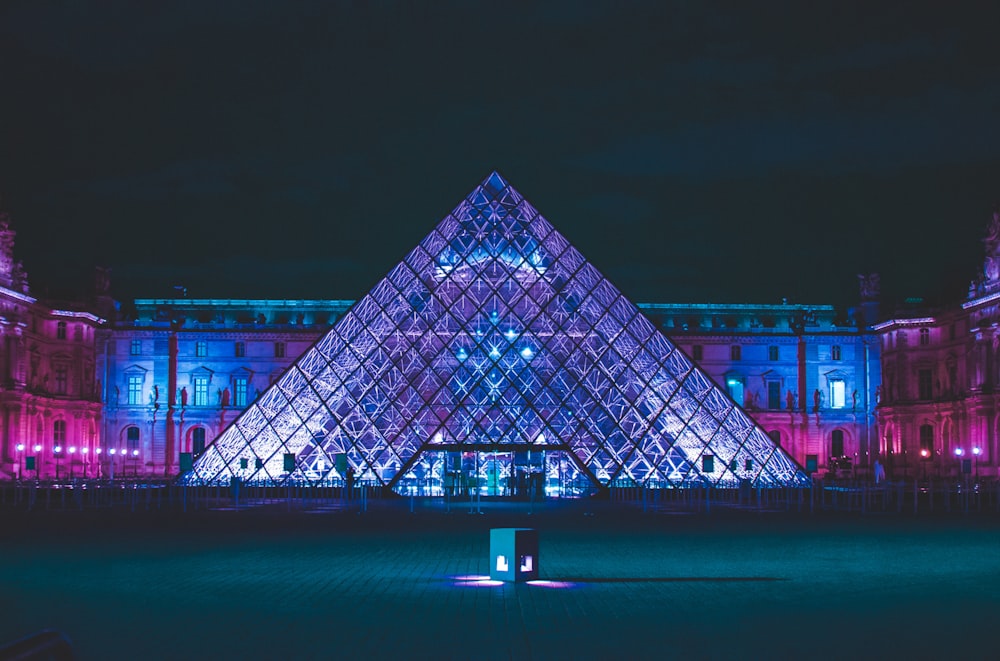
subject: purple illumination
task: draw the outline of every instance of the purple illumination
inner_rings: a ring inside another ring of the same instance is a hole
[[[504,581],[490,579],[489,575],[460,575],[450,577],[454,586],[461,587],[493,587],[505,585]],[[524,582],[529,586],[553,589],[570,589],[578,587],[578,584],[566,581],[535,579]]]
[[[199,484],[225,484],[236,474],[249,481],[314,483],[344,476],[345,465],[363,480],[380,483],[403,493],[429,484],[441,494],[451,473],[474,470],[480,483],[531,485],[545,494],[563,484],[606,485],[616,480],[658,488],[698,484],[734,485],[745,479],[764,485],[808,485],[810,479],[753,421],[497,173],[493,173],[266,391],[230,425],[198,459],[183,481]],[[240,472],[241,458],[260,458],[260,467],[248,476]],[[448,455],[471,455],[470,466],[444,467]],[[534,466],[516,465],[515,452],[539,461]],[[294,470],[284,471],[284,455],[295,454]]]
[[[464,575],[452,577],[455,582],[452,585],[462,587],[492,587],[505,585],[504,581],[493,580],[487,575]]]
[[[526,584],[531,586],[558,589],[570,589],[578,586],[576,584],[571,582],[563,581],[545,580],[538,579],[526,581]]]

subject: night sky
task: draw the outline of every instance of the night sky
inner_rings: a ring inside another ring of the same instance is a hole
[[[192,297],[358,298],[495,168],[627,295],[643,302],[853,303],[858,273],[880,271],[884,298],[960,299],[982,262],[982,237],[1000,198],[1000,7],[997,3],[889,2],[456,2],[199,0],[191,2],[8,0],[0,6],[0,208],[10,213],[18,236],[16,254],[25,264],[36,297],[73,295],[97,265],[109,265],[117,298],[172,296],[178,284]]]

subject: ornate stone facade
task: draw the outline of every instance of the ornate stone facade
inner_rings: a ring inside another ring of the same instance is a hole
[[[985,255],[982,273],[970,286],[967,300],[936,309],[910,307],[874,327],[880,336],[884,377],[878,409],[879,429],[879,452],[896,473],[917,477],[998,476],[998,439],[1000,435],[1000,361],[998,357],[1000,314],[1000,213],[995,213],[984,238]]]
[[[325,332],[354,302],[349,300],[271,300],[137,299],[122,312],[110,297],[109,271],[98,270],[92,300],[65,305],[39,301],[27,294],[27,278],[13,256],[13,232],[3,218],[0,224],[0,331],[3,343],[0,359],[2,417],[0,478],[138,475],[158,478],[177,474],[182,453],[196,453],[212,442],[234,417]],[[875,396],[881,380],[878,342],[864,328],[875,319],[878,276],[862,277],[861,321],[848,321],[827,305],[638,304],[645,314],[739,402],[795,460],[811,471],[864,470],[875,452],[884,450],[884,434],[875,433]],[[35,469],[27,472],[28,457],[34,457]]]
[[[64,303],[38,300],[30,295],[26,276],[19,262],[13,260],[14,234],[5,215],[0,215],[0,479],[93,476],[99,474],[101,409],[94,351],[96,333],[103,320],[92,312],[82,302]]]
[[[320,300],[222,300],[181,298],[177,299],[137,299],[130,310],[98,336],[98,362],[107,379],[102,397],[105,404],[104,434],[107,448],[107,470],[117,475],[173,476],[179,472],[180,453],[201,453],[239,412],[280,375],[291,362],[304,352],[354,301]]]
[[[878,338],[866,329],[866,320],[877,314],[876,291],[860,306],[839,320],[837,311],[830,305],[670,304],[639,304],[644,311],[721,386],[756,419],[759,424],[809,472],[850,474],[868,470],[873,442],[877,437],[875,414],[875,393],[880,381]]]

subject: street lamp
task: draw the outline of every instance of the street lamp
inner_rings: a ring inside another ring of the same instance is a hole
[[[113,481],[114,477],[115,460],[116,450],[115,448],[110,448],[109,451],[110,458],[109,461],[109,479]]]
[[[100,447],[95,448],[95,453],[97,456],[95,460],[97,465],[97,473],[96,477],[99,479],[103,477],[102,464],[101,466],[100,456],[102,452],[102,448]]]
[[[56,459],[56,479],[58,480],[60,476],[60,466],[62,454],[63,449],[61,445],[55,445],[53,449]]]
[[[22,454],[26,446],[22,443],[16,444],[16,449],[18,457],[18,464],[19,468],[18,473],[18,480],[23,479],[24,466],[23,465],[23,456]]]
[[[981,453],[981,447],[975,446],[972,451],[974,455],[975,461],[975,479],[978,484],[978,458]]]
[[[74,476],[74,456],[76,452],[76,447],[71,445],[68,449],[69,456],[69,463],[71,470],[71,481]]]
[[[89,451],[88,447],[85,446],[81,448],[81,462],[83,466],[85,480],[88,476],[88,466],[87,462]]]
[[[42,449],[42,444],[35,444],[33,447],[36,457],[35,469],[36,473],[36,483],[39,478],[39,465],[41,462],[40,460],[41,458],[39,454]]]
[[[920,454],[923,461],[922,463],[923,467],[923,479],[925,482],[927,478],[926,473],[926,468],[930,453],[928,449],[924,448],[920,449]]]
[[[133,462],[134,460],[133,468],[133,472],[135,477],[137,477],[138,465],[138,461],[139,449],[133,449],[132,452]]]

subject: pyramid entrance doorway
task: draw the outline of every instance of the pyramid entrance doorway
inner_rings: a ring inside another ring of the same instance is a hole
[[[615,483],[659,488],[750,483],[760,486],[808,485],[807,475],[740,407],[663,334],[503,178],[494,172],[269,387],[204,451],[181,481],[198,484],[226,484],[234,477],[257,484],[319,484],[344,478],[349,470],[356,478],[404,493],[424,489],[431,495],[451,489],[520,496],[529,493],[582,495]]]
[[[420,496],[448,496],[457,498],[478,497],[521,500],[537,500],[548,497],[577,497],[591,495],[599,490],[595,481],[589,477],[576,460],[575,455],[567,449],[528,449],[497,446],[492,448],[470,450],[468,446],[451,446],[444,448],[428,449],[421,453],[408,471],[400,474],[394,489],[398,494]]]

